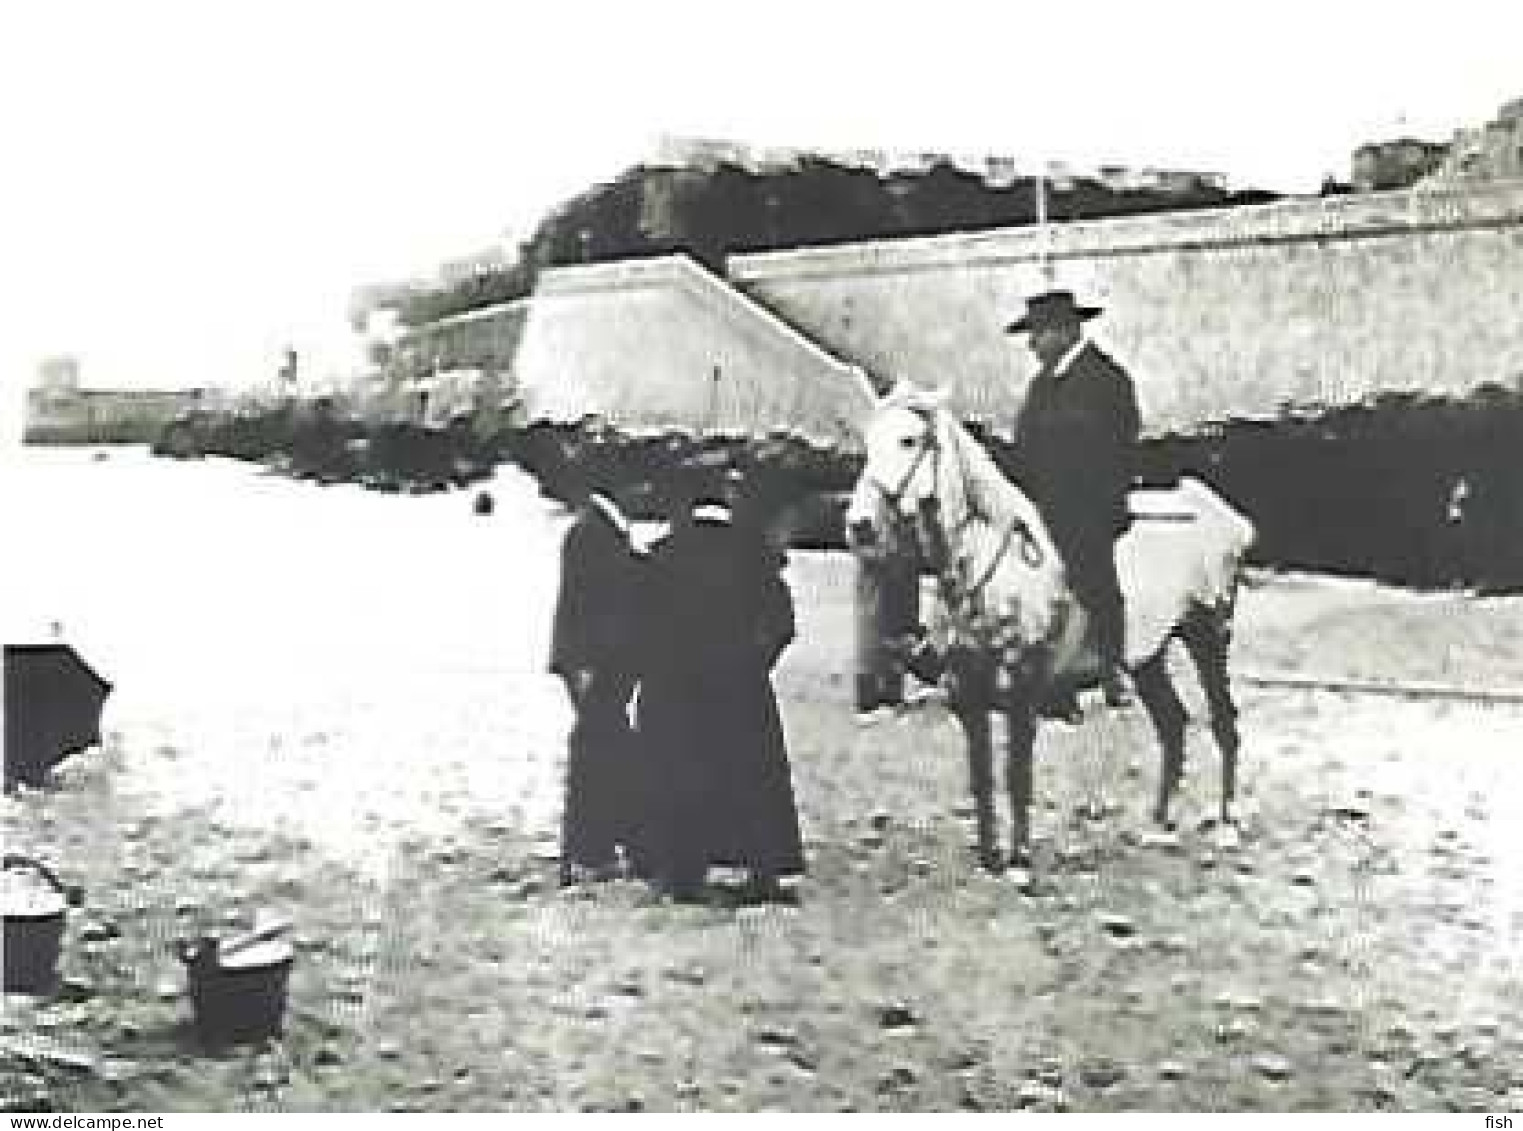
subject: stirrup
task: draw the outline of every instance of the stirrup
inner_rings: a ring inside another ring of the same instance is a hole
[[[1103,672],[1100,682],[1106,706],[1115,709],[1130,707],[1134,701],[1131,689],[1123,668],[1118,666],[1109,668]]]

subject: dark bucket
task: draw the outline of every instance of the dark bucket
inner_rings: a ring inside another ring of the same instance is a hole
[[[261,1041],[282,1034],[289,977],[295,953],[291,945],[279,938],[290,926],[279,919],[240,937],[225,939],[206,936],[195,942],[181,940],[175,948],[187,971],[197,1034],[205,1045],[216,1046]]]
[[[278,1036],[283,1032],[289,977],[295,956],[288,947],[283,947],[283,957],[273,961],[246,965],[224,965],[215,959],[190,964],[188,968],[189,986],[198,1037],[209,1046],[256,1042]]]
[[[4,859],[4,870],[28,868],[44,879],[48,886],[25,894],[7,888],[4,907],[2,944],[4,992],[47,996],[58,987],[57,966],[61,953],[67,907],[72,895],[46,866],[27,857],[8,854]]]

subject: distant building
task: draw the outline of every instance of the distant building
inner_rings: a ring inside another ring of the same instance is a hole
[[[147,443],[155,440],[164,426],[183,413],[206,404],[207,390],[69,389],[39,387],[28,392],[24,443]]]
[[[453,258],[440,264],[437,273],[440,281],[447,286],[467,281],[476,276],[503,271],[512,266],[516,259],[509,248],[500,244],[495,244],[468,255]]]
[[[844,167],[869,170],[886,179],[927,173],[941,165],[978,177],[992,188],[1007,188],[1029,173],[1021,174],[1014,158],[1007,155],[973,155],[926,151],[897,153],[878,149],[810,150],[751,146],[736,141],[667,137],[658,141],[652,167],[688,171],[697,177],[726,163],[754,173],[790,171],[809,159],[824,160]],[[1226,190],[1227,178],[1221,173],[1105,165],[1087,175],[1115,190],[1143,190],[1183,194],[1204,190]],[[1054,163],[1048,166],[1049,172],[1069,182],[1087,174],[1083,171]]]
[[[1490,181],[1523,178],[1523,97],[1504,103],[1493,120],[1477,128],[1463,129],[1457,132],[1442,163],[1434,170],[1428,182],[1436,185],[1445,183]]]
[[[1363,192],[1401,189],[1413,186],[1438,169],[1450,151],[1449,144],[1406,137],[1359,146],[1353,155],[1351,184],[1355,190]]]
[[[411,352],[431,370],[479,369],[507,373],[511,368],[528,309],[528,300],[514,300],[439,319],[404,331],[398,345],[401,350]]]
[[[1227,176],[1218,173],[1182,170],[1172,170],[1106,165],[1100,167],[1094,179],[1107,188],[1119,192],[1154,192],[1173,195],[1182,195],[1205,191],[1226,191]],[[1064,179],[1070,182],[1084,175],[1065,168]]]
[[[528,300],[517,300],[476,309],[407,328],[392,318],[372,317],[367,328],[368,373],[353,388],[353,400],[362,415],[443,425],[458,415],[497,414],[511,410],[517,399],[513,378],[514,360],[528,310]]]
[[[79,388],[80,378],[80,364],[77,358],[69,355],[61,355],[44,359],[38,367],[38,388],[56,394],[71,393]]]

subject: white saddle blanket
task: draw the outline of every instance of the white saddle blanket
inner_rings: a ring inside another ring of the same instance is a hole
[[[1175,489],[1134,491],[1128,500],[1135,522],[1116,545],[1116,565],[1126,607],[1126,656],[1130,663],[1140,662],[1155,652],[1191,603],[1218,604],[1233,594],[1241,558],[1252,543],[1255,531],[1251,523],[1197,479],[1183,478]]]

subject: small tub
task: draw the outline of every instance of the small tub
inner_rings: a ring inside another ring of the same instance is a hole
[[[67,908],[71,900],[70,893],[46,865],[30,858],[12,854],[4,857],[0,878],[0,909],[3,913],[3,950],[3,992],[46,996],[58,987],[58,963],[61,953]]]

